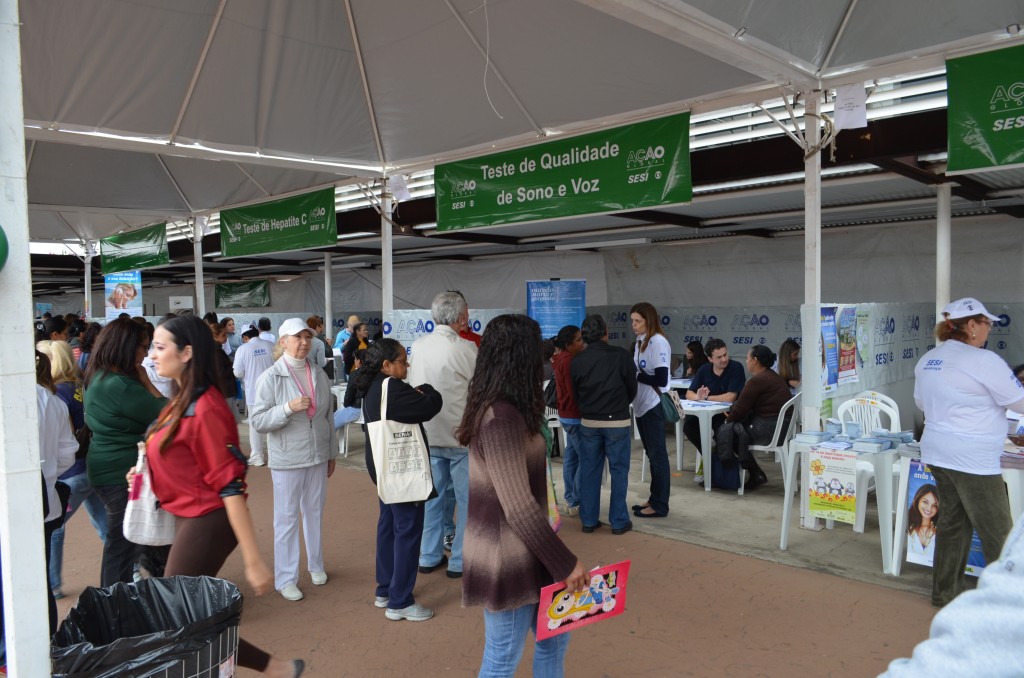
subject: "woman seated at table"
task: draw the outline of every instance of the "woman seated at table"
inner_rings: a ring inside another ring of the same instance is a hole
[[[780,412],[791,397],[788,385],[771,367],[777,358],[767,346],[756,345],[746,355],[746,367],[751,376],[746,382],[738,398],[726,415],[728,422],[741,423],[749,436],[748,445],[765,445],[771,443]],[[765,483],[768,479],[745,445],[737,445],[740,465],[751,474],[744,489],[753,489]]]
[[[800,388],[801,381],[800,362],[800,346],[794,339],[786,339],[782,344],[780,348],[777,363],[777,372],[786,382],[790,388],[796,390]]]
[[[704,350],[704,348],[699,341],[690,341],[686,347],[686,368],[683,377],[688,378],[693,378],[696,372],[701,366],[710,362]]]

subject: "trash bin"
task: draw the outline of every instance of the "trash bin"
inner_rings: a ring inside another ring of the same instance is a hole
[[[146,579],[134,584],[118,584],[105,588],[87,588],[59,627],[51,646],[53,678],[171,678],[221,678],[235,675],[239,623],[243,598],[236,585],[218,578],[177,576]]]

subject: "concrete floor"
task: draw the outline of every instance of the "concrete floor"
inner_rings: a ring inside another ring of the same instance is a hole
[[[566,665],[566,676],[873,676],[896,657],[909,656],[915,644],[926,637],[934,609],[929,605],[930,570],[906,564],[901,578],[882,575],[876,516],[869,510],[867,533],[855,534],[849,526],[815,532],[792,527],[788,552],[777,549],[783,497],[778,464],[764,461],[770,483],[743,497],[718,489],[708,495],[692,481],[692,467],[673,475],[672,512],[666,519],[635,520],[635,532],[614,537],[607,528],[585,536],[577,518],[564,520],[561,536],[588,567],[632,558],[628,604],[625,615],[574,632]],[[282,657],[304,657],[309,662],[308,676],[475,675],[483,649],[482,611],[460,606],[460,581],[448,579],[440,571],[417,578],[417,601],[435,610],[436,618],[424,623],[390,622],[373,605],[376,495],[363,466],[363,435],[352,427],[349,457],[342,460],[329,485],[324,531],[328,585],[314,588],[305,577],[300,583],[306,599],[292,604],[276,594],[255,598],[244,581],[240,556],[235,552],[220,573],[247,594],[241,635]],[[86,518],[76,518],[69,523],[64,569],[65,600],[59,601],[62,615],[85,586],[98,583],[101,546]],[[250,472],[250,502],[264,559],[273,563],[272,492],[268,469],[258,468]],[[645,489],[639,482],[641,447],[634,443],[629,502],[638,504]],[[529,676],[531,650],[527,649],[517,675]],[[687,464],[693,464],[693,449],[686,447]]]

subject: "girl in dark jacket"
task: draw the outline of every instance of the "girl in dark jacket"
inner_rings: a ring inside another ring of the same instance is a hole
[[[377,527],[376,578],[377,584],[374,606],[386,609],[386,617],[391,620],[425,621],[433,616],[433,611],[416,603],[412,593],[416,579],[424,517],[424,501],[386,504],[378,500],[380,513]],[[385,380],[389,380],[387,408],[389,420],[409,424],[420,424],[425,442],[427,437],[421,425],[441,412],[442,397],[429,383],[413,387],[403,382],[409,369],[406,349],[394,339],[382,339],[366,349],[365,359],[353,383],[357,393],[362,395],[364,419],[367,424],[381,420],[381,393]],[[366,436],[365,452],[367,469],[375,485],[377,481],[370,436]]]

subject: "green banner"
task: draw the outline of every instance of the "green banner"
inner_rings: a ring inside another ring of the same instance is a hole
[[[170,264],[166,235],[166,223],[160,224],[107,238],[100,240],[100,250],[102,273],[107,274],[140,269]]]
[[[297,196],[241,208],[221,211],[221,250],[224,257],[260,254],[291,250],[334,246],[337,242],[337,229],[333,187]]]
[[[587,214],[623,211],[691,201],[692,195],[689,154],[689,112],[668,117],[549,142],[534,146],[472,159],[440,165],[435,168],[435,183],[438,231],[443,231],[501,224],[507,224]]]
[[[948,126],[948,173],[1024,164],[1024,45],[947,60]]]
[[[215,283],[215,308],[225,308],[229,309],[242,308],[261,308],[270,306],[270,289],[268,280],[258,280],[233,283]]]

